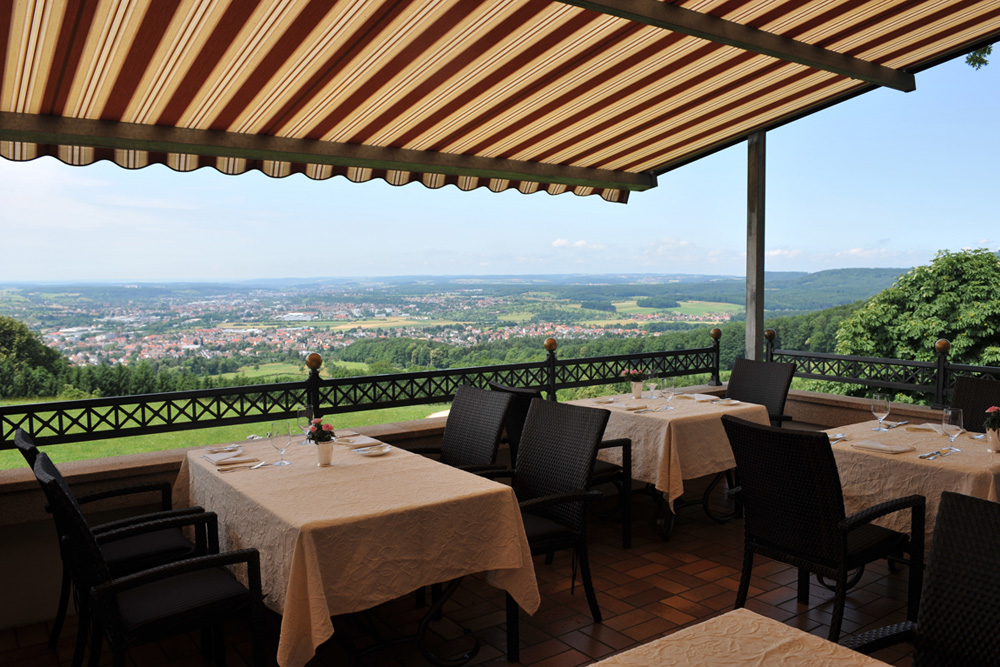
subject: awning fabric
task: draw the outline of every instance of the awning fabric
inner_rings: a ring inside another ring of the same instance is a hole
[[[74,166],[107,159],[129,169],[159,163],[181,172],[209,166],[231,175],[255,169],[275,178],[300,173],[317,180],[340,176],[359,182],[380,178],[396,186],[417,181],[426,186],[597,195],[616,203],[656,184],[656,175],[766,129],[882,84],[906,89],[914,71],[1000,37],[1000,0],[723,0],[564,2],[541,0],[0,0],[0,156],[25,161],[47,154]]]

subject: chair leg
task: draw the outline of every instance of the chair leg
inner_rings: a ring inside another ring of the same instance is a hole
[[[67,613],[71,589],[71,578],[69,570],[64,563],[63,568],[60,595],[56,616],[53,623],[53,627],[49,639],[49,649],[55,649],[62,630]]]
[[[89,667],[99,667],[100,659],[103,646],[103,636],[97,621],[91,621],[91,642]]]
[[[212,629],[208,627],[204,627],[200,629],[201,643],[201,653],[202,657],[206,662],[211,661],[213,654],[213,636]]]
[[[745,546],[743,565],[737,597],[734,608],[738,609],[744,607],[747,600],[751,577],[754,555],[750,548]]]
[[[846,602],[847,582],[847,574],[845,570],[839,574],[834,600],[834,607],[828,639],[836,643],[839,641]]]
[[[226,659],[225,630],[222,624],[211,628],[212,645],[213,653],[213,657],[217,665],[221,666],[225,665]]]
[[[802,604],[809,604],[810,578],[811,573],[808,569],[800,567],[798,568],[797,601]]]
[[[602,615],[597,600],[591,577],[588,554],[586,544],[584,540],[580,540],[577,544],[576,550],[580,565],[581,578],[584,586],[585,592],[594,622],[597,623],[602,623]]]
[[[81,606],[79,610],[77,634],[72,662],[72,667],[82,667],[84,662],[84,657],[86,653],[87,642],[91,632],[91,624],[89,611],[85,606]]]

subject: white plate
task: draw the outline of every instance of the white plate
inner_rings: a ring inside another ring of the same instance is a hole
[[[387,444],[381,444],[381,445],[352,449],[353,452],[364,456],[372,457],[377,456],[381,456],[388,453],[392,450],[392,446]]]

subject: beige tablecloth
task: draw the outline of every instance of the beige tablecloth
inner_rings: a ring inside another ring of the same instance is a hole
[[[872,421],[828,430],[832,440],[835,434],[847,434],[850,440],[833,445],[844,494],[846,512],[850,514],[883,501],[914,494],[926,496],[926,536],[929,546],[942,490],[948,490],[997,502],[1000,483],[1000,455],[988,453],[986,439],[972,439],[969,434],[961,434],[953,444],[962,450],[933,460],[920,459],[918,455],[940,449],[950,444],[947,437],[931,431],[918,431],[904,425],[885,432],[872,432],[878,422]],[[897,454],[888,454],[858,449],[851,444],[871,440],[884,444],[915,446],[914,451]],[[902,511],[879,520],[878,524],[903,532],[909,532],[910,511]]]
[[[671,400],[672,410],[654,410],[667,404],[663,398],[635,400],[629,395],[618,395],[611,404],[606,402],[607,398],[575,400],[573,404],[607,409],[611,412],[604,439],[630,438],[632,442],[632,479],[649,483],[664,494],[671,506],[684,492],[683,480],[699,478],[735,467],[735,461],[721,419],[722,415],[729,414],[761,424],[769,424],[766,408],[758,404],[740,403],[725,405],[679,397]],[[600,450],[599,459],[621,464],[621,449]],[[647,407],[651,410],[637,414],[628,408]]]
[[[330,616],[367,609],[410,592],[421,586],[484,571],[489,583],[509,592],[528,614],[538,609],[540,600],[533,567],[517,501],[511,488],[396,448],[385,456],[367,458],[336,445],[332,467],[318,468],[315,446],[292,444],[285,456],[293,465],[221,473],[196,450],[189,453],[178,479],[176,494],[218,513],[222,549],[256,548],[260,551],[263,586],[267,605],[283,616],[277,657],[280,665],[303,666],[333,633]],[[266,442],[245,444],[246,453],[272,462],[278,456]]]
[[[837,644],[744,609],[738,609],[596,663],[599,667],[688,667],[721,666],[725,665],[769,667],[779,665],[814,666],[878,666],[886,663],[853,651]]]

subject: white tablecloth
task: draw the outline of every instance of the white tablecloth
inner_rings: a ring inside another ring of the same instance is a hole
[[[279,665],[303,666],[333,633],[330,616],[366,609],[408,593],[421,586],[484,571],[490,584],[509,592],[528,614],[537,610],[540,601],[530,553],[516,499],[512,488],[398,449],[377,458],[365,458],[342,446],[335,446],[332,467],[319,468],[314,445],[291,445],[285,457],[292,465],[221,473],[197,451],[190,452],[178,478],[176,494],[219,514],[221,548],[225,550],[252,547],[259,549],[266,605],[283,615],[278,653]],[[278,457],[266,442],[245,444],[247,454],[272,461]]]
[[[721,420],[722,415],[729,414],[761,424],[770,423],[765,406],[747,403],[720,404],[695,400],[686,394],[671,400],[672,410],[654,410],[667,404],[663,398],[635,400],[629,395],[614,396],[614,402],[606,404],[606,398],[575,400],[573,404],[607,409],[611,412],[604,439],[630,438],[632,442],[632,479],[649,483],[664,494],[670,505],[685,492],[683,482],[736,467],[732,451]],[[610,448],[599,451],[599,459],[621,464],[621,448]],[[652,410],[637,414],[628,408],[648,407]]]
[[[919,493],[926,497],[926,536],[929,546],[942,490],[947,490],[995,501],[999,500],[1000,474],[1000,455],[988,453],[986,439],[972,439],[969,434],[961,434],[953,444],[962,450],[933,460],[919,459],[920,454],[938,450],[950,444],[947,437],[931,431],[915,430],[913,425],[897,427],[885,432],[872,432],[877,423],[873,421],[828,430],[832,440],[835,434],[847,434],[850,440],[832,446],[840,475],[847,514],[853,513],[883,501]],[[873,441],[886,444],[915,446],[914,451],[898,454],[887,454],[854,448],[851,443]],[[910,511],[901,511],[879,520],[878,524],[903,532],[909,532]]]
[[[595,663],[599,667],[701,667],[710,666],[769,667],[777,665],[789,665],[819,667],[852,666],[878,666],[886,663],[853,651],[837,644],[744,609],[738,609]]]

